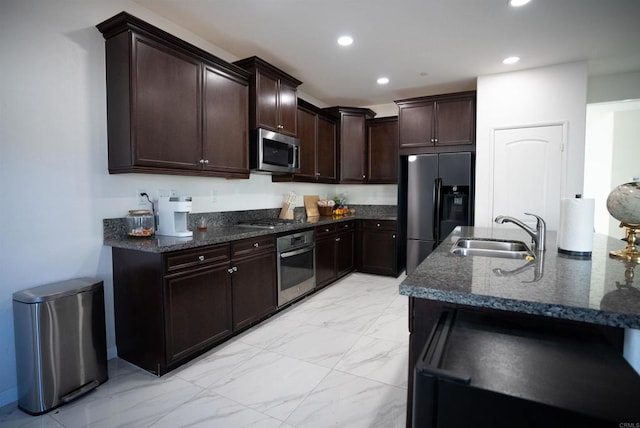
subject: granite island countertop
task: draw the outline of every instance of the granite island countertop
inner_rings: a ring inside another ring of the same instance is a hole
[[[609,257],[609,251],[625,248],[626,242],[595,233],[591,259],[569,257],[557,252],[556,232],[547,232],[547,249],[540,258],[530,261],[490,257],[455,255],[450,251],[455,242],[462,237],[490,238],[520,240],[530,245],[530,236],[520,229],[497,226],[493,228],[457,227],[400,285],[400,294],[442,302],[537,315],[610,326],[640,329],[640,279],[633,279],[634,267],[640,274],[640,265],[629,264]]]
[[[159,253],[174,251],[224,243],[244,239],[287,232],[293,232],[313,228],[319,226],[340,223],[355,220],[396,220],[395,216],[385,212],[365,212],[351,216],[344,216],[338,217],[322,216],[311,218],[305,218],[295,222],[270,229],[243,227],[236,224],[220,224],[208,227],[206,231],[195,230],[195,227],[189,227],[193,232],[193,237],[184,238],[155,235],[151,237],[136,238],[127,236],[124,227],[124,223],[119,222],[120,219],[109,219],[105,220],[103,244],[107,246],[130,249],[148,252]]]

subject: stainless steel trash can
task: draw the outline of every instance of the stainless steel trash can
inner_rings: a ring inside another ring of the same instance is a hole
[[[27,413],[35,415],[45,413],[90,391],[108,379],[106,352],[106,338],[103,281],[92,278],[78,278],[23,290],[13,294],[13,304],[18,392],[18,407]]]

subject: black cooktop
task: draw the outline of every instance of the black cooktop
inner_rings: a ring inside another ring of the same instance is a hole
[[[296,220],[290,219],[268,218],[260,219],[247,220],[239,222],[237,226],[245,227],[260,228],[269,229],[273,229],[278,226],[281,226],[296,223]]]

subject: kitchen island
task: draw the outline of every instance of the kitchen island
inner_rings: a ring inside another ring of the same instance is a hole
[[[504,258],[456,255],[450,251],[459,238],[482,238],[518,240],[530,245],[529,236],[520,229],[497,226],[493,228],[458,227],[400,285],[400,293],[409,296],[409,321],[410,335],[408,426],[411,426],[411,415],[414,374],[413,369],[433,329],[439,322],[443,310],[468,310],[509,319],[529,320],[534,323],[538,320],[550,320],[562,327],[596,326],[602,335],[618,352],[622,352],[625,328],[640,329],[640,292],[633,280],[635,265],[609,257],[609,251],[624,248],[627,243],[602,235],[594,235],[592,258],[573,258],[557,253],[555,232],[547,232],[547,250],[529,261]]]

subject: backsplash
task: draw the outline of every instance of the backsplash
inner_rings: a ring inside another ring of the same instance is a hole
[[[222,212],[196,213],[189,214],[187,222],[188,229],[195,230],[197,220],[204,216],[207,227],[220,227],[234,225],[242,221],[253,220],[265,218],[277,218],[280,213],[280,208],[273,208],[271,209],[264,209]],[[394,205],[348,205],[356,210],[356,216],[360,218],[385,218],[396,217],[398,208]],[[127,234],[127,229],[124,217],[120,218],[103,219],[103,233],[104,239],[110,239],[122,237]],[[294,209],[294,218],[302,221],[306,219],[306,215],[305,208],[301,206]]]

